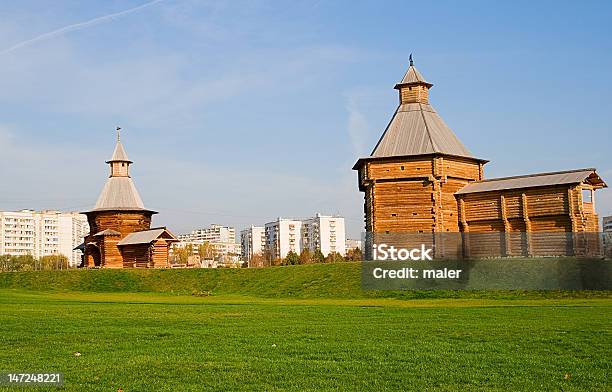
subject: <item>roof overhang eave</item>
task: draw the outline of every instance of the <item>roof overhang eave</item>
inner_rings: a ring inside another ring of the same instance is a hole
[[[390,156],[376,157],[372,156],[359,158],[351,170],[359,170],[363,164],[363,163],[371,161],[392,160],[400,159],[405,158],[419,157],[432,156],[446,156],[473,160],[485,164],[489,162],[489,160],[483,159],[467,156],[450,154],[440,153],[430,153],[426,154],[406,155]]]

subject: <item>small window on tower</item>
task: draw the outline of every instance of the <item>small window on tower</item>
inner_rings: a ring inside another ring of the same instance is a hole
[[[397,217],[397,214],[396,213],[392,213],[391,216],[393,217]]]
[[[592,190],[588,189],[583,189],[582,192],[582,197],[583,203],[592,203]]]
[[[405,167],[404,166],[400,166],[400,170],[405,170]]]
[[[125,163],[122,163],[122,167],[126,166],[125,165]]]

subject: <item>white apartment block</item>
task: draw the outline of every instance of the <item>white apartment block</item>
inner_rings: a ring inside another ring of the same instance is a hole
[[[318,213],[315,217],[302,220],[278,218],[277,220],[266,224],[265,226],[266,248],[270,251],[272,258],[285,258],[290,251],[300,254],[305,248],[312,252],[319,250],[326,256],[333,252],[344,255],[346,251],[345,244],[345,229],[344,218],[337,216],[325,216]]]
[[[263,255],[265,249],[266,243],[265,228],[261,226],[250,226],[249,228],[245,229],[240,232],[241,239],[242,253],[242,259],[248,262],[252,259],[253,255],[259,254]]]
[[[72,249],[82,243],[89,230],[86,216],[76,212],[22,210],[16,212],[0,211],[0,255],[6,254],[13,255],[29,255],[39,258],[44,256],[60,254],[67,257],[71,265],[78,265],[81,261],[81,252]]]
[[[188,234],[178,235],[179,240],[208,242],[225,243],[236,243],[236,237],[235,228],[231,227],[228,227],[216,224],[212,224],[209,228],[197,229]]]
[[[303,249],[307,248],[312,252],[319,249],[325,257],[332,253],[337,253],[344,256],[346,252],[346,239],[344,218],[336,216],[325,216],[318,213],[314,218],[308,219],[303,221]]]
[[[285,258],[290,251],[300,254],[302,250],[302,226],[303,222],[300,220],[281,218],[276,219],[278,220],[265,224],[266,247],[273,259],[281,258]]]
[[[612,216],[608,216],[603,218],[603,232],[610,233],[612,233]]]

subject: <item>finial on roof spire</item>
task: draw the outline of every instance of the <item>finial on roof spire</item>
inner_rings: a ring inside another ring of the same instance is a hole
[[[413,66],[412,52],[409,57],[410,66]]]
[[[116,127],[117,137],[117,141],[119,144],[120,140],[120,133],[121,127],[116,126],[118,127]]]

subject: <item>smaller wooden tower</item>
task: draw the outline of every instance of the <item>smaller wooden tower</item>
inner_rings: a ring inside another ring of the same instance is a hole
[[[364,210],[366,231],[376,233],[412,233],[459,232],[457,201],[454,194],[468,183],[483,179],[483,166],[487,161],[473,156],[441,118],[429,102],[429,91],[432,86],[415,67],[411,55],[409,68],[403,78],[395,87],[399,93],[399,105],[385,131],[369,157],[359,159],[353,168],[358,171],[359,189],[365,193]]]
[[[151,228],[152,217],[156,212],[145,208],[138,192],[129,173],[129,168],[132,163],[129,159],[121,142],[118,127],[117,142],[112,157],[106,163],[110,165],[110,175],[93,209],[84,213],[87,217],[90,228],[90,232],[81,248],[84,253],[84,266],[91,267],[119,268],[128,267],[168,267],[169,248],[172,243],[178,241],[175,236],[165,228]]]

